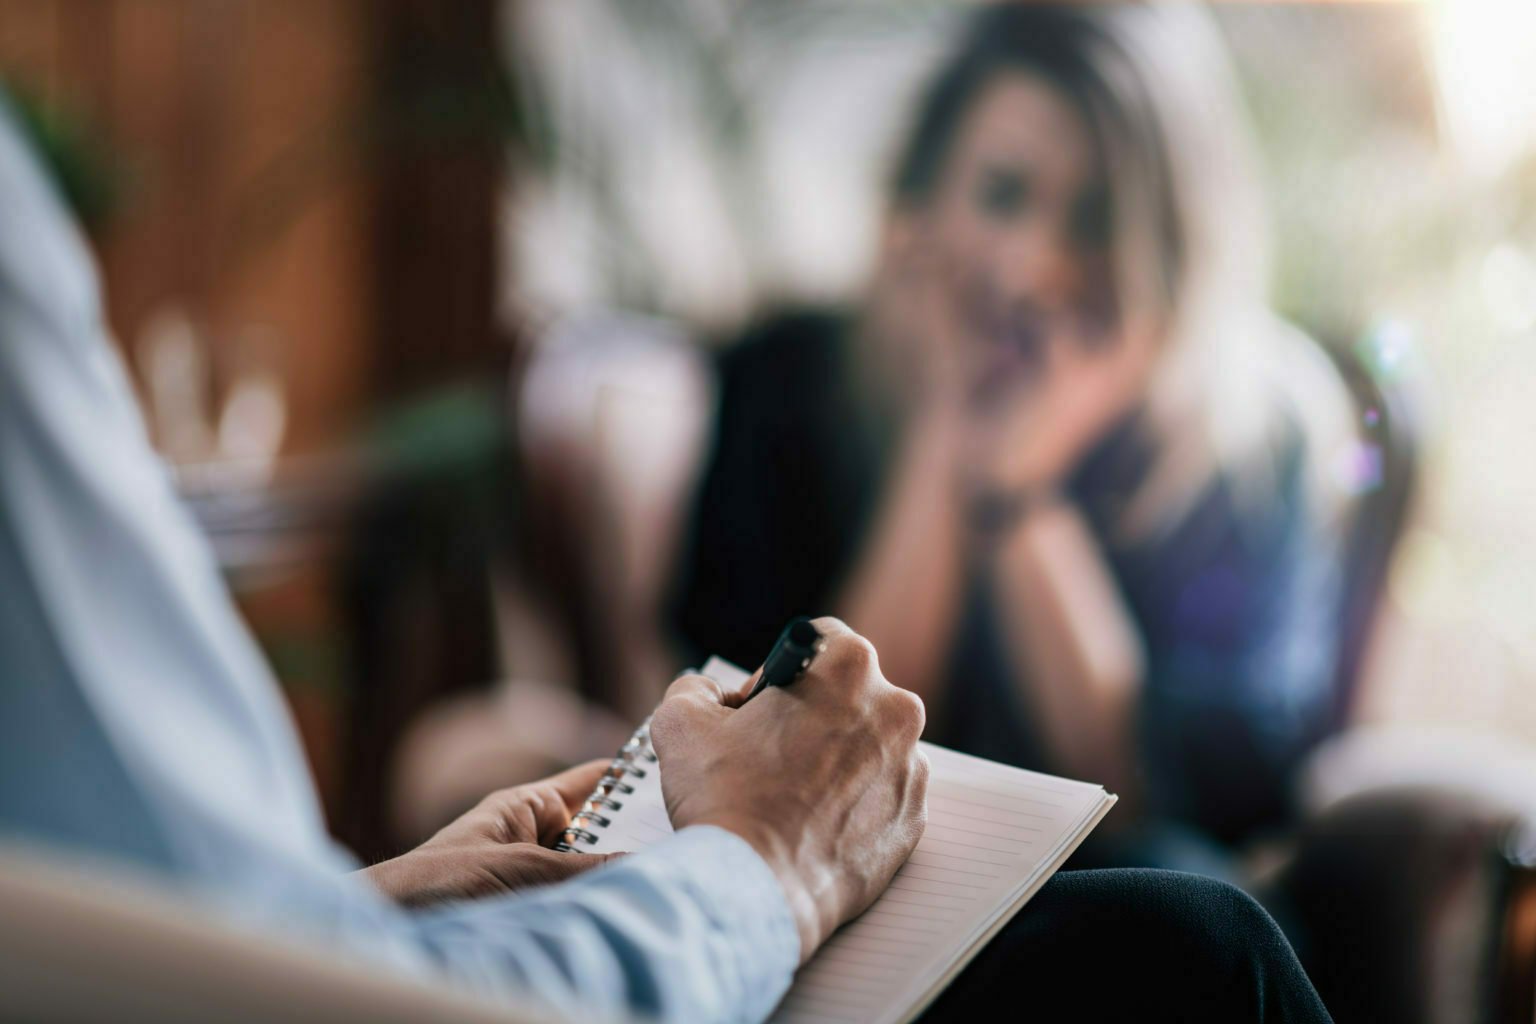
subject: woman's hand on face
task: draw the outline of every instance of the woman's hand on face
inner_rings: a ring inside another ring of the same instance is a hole
[[[1054,487],[1067,475],[1086,452],[1118,420],[1129,413],[1146,392],[1155,362],[1157,333],[1150,324],[1123,323],[1112,340],[1089,345],[1072,330],[1057,330],[1049,336],[1039,372],[1017,387],[1009,399],[976,416],[968,443],[972,488],[984,491],[1024,491]]]
[[[963,346],[950,311],[943,269],[916,225],[902,222],[888,227],[884,254],[867,302],[860,344],[867,347],[863,362],[878,375],[877,383],[895,402],[910,421],[924,422],[933,417],[963,418],[966,388]]]
[[[997,492],[1049,488],[1060,481],[1099,437],[1143,397],[1153,369],[1159,333],[1153,323],[1127,318],[1108,336],[1090,334],[1083,317],[1057,316],[1029,370],[990,399],[978,400],[978,393],[999,382],[979,379],[995,373],[1018,373],[1017,369],[991,371],[977,340],[969,338],[957,312],[957,268],[947,267],[918,227],[908,226],[890,234],[861,329],[860,344],[872,346],[865,363],[888,376],[878,384],[897,401],[913,428],[954,438],[948,445],[958,481],[968,490]]]

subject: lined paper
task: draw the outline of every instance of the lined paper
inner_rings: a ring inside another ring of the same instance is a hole
[[[646,773],[644,777],[625,779],[635,790],[630,794],[609,793],[609,798],[621,804],[620,809],[597,808],[611,823],[605,828],[591,830],[601,838],[594,848],[597,852],[634,852],[672,835],[674,831],[667,815],[661,790],[659,764],[642,760],[640,769]]]
[[[1099,786],[1020,770],[925,743],[920,745],[930,759],[929,818],[924,836],[882,896],[858,918],[842,927],[801,970],[772,1020],[800,1024],[835,1024],[839,1022],[899,1022],[913,1019],[998,929],[1044,882],[1115,801]],[[646,776],[631,780],[635,788],[599,835],[598,850],[638,850],[673,833],[661,796],[658,765],[645,762]],[[737,686],[747,675],[728,663],[712,658],[703,671],[727,686]]]
[[[817,1023],[832,1022],[899,1021],[916,1015],[1001,922],[1011,915],[1077,843],[1111,800],[1100,787],[1013,769],[924,743],[931,765],[928,827],[909,861],[897,873],[888,889],[863,915],[843,927],[798,974],[790,992],[773,1017],[774,1021]]]

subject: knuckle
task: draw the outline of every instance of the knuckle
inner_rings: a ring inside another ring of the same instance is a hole
[[[928,822],[927,803],[923,803],[911,818],[909,841],[911,847],[915,847],[925,833]]]
[[[837,640],[835,646],[836,661],[844,672],[867,675],[877,663],[875,650],[870,641],[860,635],[849,632]]]
[[[822,616],[812,620],[812,625],[825,637],[829,638],[853,632],[844,621],[834,616]]]
[[[692,692],[696,686],[696,677],[690,674],[684,674],[676,677],[668,686],[663,696],[663,703],[671,702]]]
[[[914,752],[907,789],[906,805],[909,816],[917,826],[919,836],[927,825],[928,813],[927,794],[931,771],[931,766],[925,754],[919,750]]]
[[[928,759],[928,754],[922,751],[912,751],[912,779],[919,787],[920,794],[928,793],[928,779],[934,771],[934,767]]]
[[[926,710],[924,702],[916,693],[900,688],[893,688],[900,722],[915,735],[920,735],[926,724]]]
[[[881,696],[879,716],[881,723],[889,733],[904,743],[914,745],[926,725],[926,714],[923,702],[915,693],[888,684]]]
[[[653,744],[659,748],[667,745],[679,726],[682,713],[680,700],[669,696],[657,708],[652,716],[650,730]]]
[[[812,621],[827,642],[825,660],[829,673],[837,677],[844,686],[843,693],[858,689],[847,684],[867,685],[880,679],[877,651],[871,641],[851,629],[841,620],[834,617],[824,617]]]

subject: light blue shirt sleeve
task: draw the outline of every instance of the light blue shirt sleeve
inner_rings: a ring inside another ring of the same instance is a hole
[[[719,829],[697,828],[556,887],[411,913],[386,900],[354,871],[357,862],[329,840],[294,729],[274,681],[232,606],[209,552],[148,443],[126,376],[105,333],[95,275],[86,249],[22,140],[0,95],[0,835],[111,856],[153,871],[211,900],[227,918],[498,998],[602,1015],[636,1014],[674,1021],[749,1021],[764,1019],[786,990],[798,960],[799,940],[785,897],[770,869],[742,839]]]

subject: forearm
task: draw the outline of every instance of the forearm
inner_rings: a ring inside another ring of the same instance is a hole
[[[838,604],[838,614],[871,641],[880,655],[881,665],[892,681],[933,703],[939,694],[943,665],[964,591],[963,516],[954,482],[954,460],[959,424],[938,418],[910,426],[902,454],[856,568],[846,584]]]
[[[1028,688],[1024,698],[1038,719],[1046,746],[1065,771],[1108,785],[1133,807],[1137,794],[1137,715],[1143,672],[1142,645],[1088,526],[1074,506],[1063,502],[1031,510],[999,547],[996,557],[998,595],[1008,654]]]
[[[758,1021],[766,1018],[786,990],[799,959],[800,939],[783,893],[773,873],[744,841],[719,829],[696,828],[563,884],[511,896],[456,904],[415,916],[416,936],[441,973],[458,986],[515,1002],[537,1001],[577,1015],[614,1020],[640,1016],[660,1021]]]

